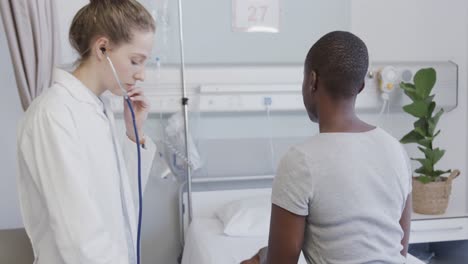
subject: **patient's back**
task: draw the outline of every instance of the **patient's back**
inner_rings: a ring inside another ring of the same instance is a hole
[[[380,128],[362,133],[325,133],[315,136],[303,144],[290,149],[281,161],[274,183],[272,199],[273,203],[295,214],[307,216],[307,223],[303,248],[304,254],[309,263],[357,264],[370,263],[404,263],[405,259],[400,254],[402,247],[401,242],[404,233],[399,223],[407,197],[411,190],[411,168],[406,154],[399,142]]]

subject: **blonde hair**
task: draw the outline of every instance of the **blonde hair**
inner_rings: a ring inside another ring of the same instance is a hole
[[[134,30],[150,32],[155,32],[156,26],[154,19],[144,6],[135,0],[90,0],[90,3],[79,10],[72,21],[69,33],[69,40],[72,46],[80,55],[77,63],[80,63],[88,58],[91,53],[91,44],[96,38],[101,36],[108,37],[112,44],[117,45],[124,43],[129,43],[132,39]]]

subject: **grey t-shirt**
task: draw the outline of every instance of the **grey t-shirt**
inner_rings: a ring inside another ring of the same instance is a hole
[[[407,198],[411,191],[411,169],[409,160],[405,151],[399,142],[379,127],[368,132],[358,133],[321,133],[306,142],[290,149],[281,161],[274,182],[272,196],[272,203],[297,215],[307,216],[307,220],[303,252],[308,263],[321,264],[353,264],[376,263],[400,264],[405,262],[405,258],[400,254],[402,247],[401,243],[404,233],[399,223]]]

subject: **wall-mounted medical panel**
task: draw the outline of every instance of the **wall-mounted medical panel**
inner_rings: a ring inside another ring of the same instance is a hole
[[[228,66],[216,67],[186,66],[186,86],[188,91],[189,107],[190,111],[211,112],[238,112],[263,111],[267,108],[272,111],[304,111],[301,88],[302,88],[303,68],[300,64],[295,66]],[[390,112],[402,112],[402,106],[411,102],[399,87],[400,82],[412,82],[415,73],[422,68],[433,67],[437,73],[437,81],[433,91],[438,106],[448,111],[452,110],[458,105],[458,66],[451,62],[376,62],[371,64],[370,68],[365,80],[365,88],[359,96],[356,105],[359,112],[378,113],[384,110]],[[178,68],[169,67],[149,68],[146,75],[148,80],[140,85],[144,88],[152,104],[152,111],[156,113],[174,112],[180,109],[181,99],[181,90],[180,72]],[[121,112],[122,104],[120,99],[113,97],[113,109]],[[389,92],[387,104],[384,109],[384,100],[382,94],[385,89]]]
[[[357,100],[357,106],[360,111],[374,112],[382,109],[384,102],[382,93],[388,93],[388,112],[401,112],[404,105],[411,103],[411,100],[407,97],[399,86],[400,82],[413,82],[414,76],[419,69],[432,67],[436,70],[437,80],[432,92],[435,96],[438,108],[444,108],[447,112],[452,110],[458,105],[458,66],[452,62],[377,62],[372,64],[366,77],[366,86],[364,90]]]

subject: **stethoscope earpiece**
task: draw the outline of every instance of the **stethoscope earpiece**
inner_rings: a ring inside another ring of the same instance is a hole
[[[110,66],[115,79],[122,92],[124,99],[128,99],[129,98],[127,94],[127,92],[124,88],[121,81],[120,80],[118,76],[114,66],[111,59],[110,58],[106,53],[106,49],[105,47],[101,47],[100,49],[103,54],[105,55],[106,59],[108,62]]]

